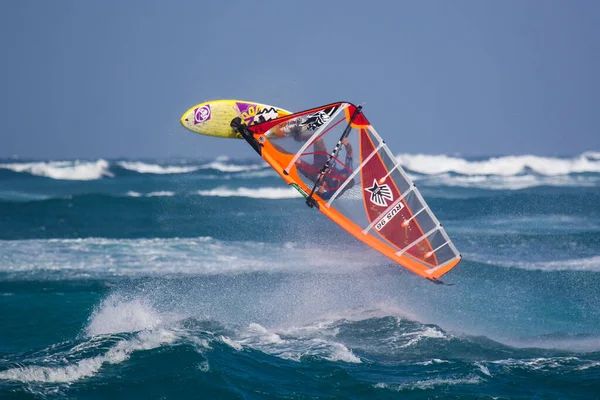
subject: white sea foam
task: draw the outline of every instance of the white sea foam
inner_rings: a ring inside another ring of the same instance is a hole
[[[284,339],[276,332],[268,329],[256,323],[250,323],[246,329],[239,333],[239,337],[234,339],[230,338],[223,338],[222,340],[235,349],[240,350],[246,347],[262,351],[262,352],[282,358],[300,362],[302,358],[308,356],[320,358],[330,361],[340,361],[350,363],[361,363],[360,358],[353,354],[353,352],[344,345],[330,338],[314,336],[302,336],[298,337],[289,335],[290,330],[286,330],[286,338]]]
[[[596,176],[574,176],[570,175],[552,176],[543,176],[531,174],[513,176],[459,175],[452,175],[444,172],[443,174],[423,177],[416,177],[416,181],[421,185],[430,186],[448,186],[470,188],[478,188],[496,190],[517,190],[542,186],[569,187],[595,187],[600,185],[600,177]]]
[[[448,339],[448,336],[442,331],[436,327],[432,327],[423,325],[425,326],[420,326],[416,329],[412,330],[407,330],[405,328],[398,332],[394,332],[394,334],[386,339],[382,339],[380,345],[382,344],[391,351],[395,352],[401,349],[404,349],[416,345],[423,340],[430,338],[437,339]],[[396,324],[400,324],[400,319],[396,318]]]
[[[569,364],[578,364],[580,360],[576,357],[548,357],[550,358],[540,357],[541,358],[523,359],[510,359],[490,361],[490,363],[495,364],[503,365],[510,368],[518,367],[533,370],[552,370],[563,367]]]
[[[105,335],[129,332],[136,332],[135,336],[119,341],[111,347],[104,354],[70,363],[64,363],[65,357],[61,354],[52,355],[44,359],[44,363],[51,365],[36,365],[13,368],[0,372],[0,379],[25,382],[60,383],[69,383],[93,376],[102,368],[103,364],[118,364],[128,359],[133,352],[141,350],[150,350],[174,342],[177,338],[175,332],[163,328],[163,318],[152,306],[142,299],[126,299],[116,295],[111,295],[101,303],[91,315],[85,333],[89,340],[71,349],[69,353],[71,357],[90,347],[95,347],[100,343],[97,335]]]
[[[585,152],[581,155],[589,159],[594,160],[600,160],[600,152],[588,151],[589,152]]]
[[[262,170],[252,171],[242,172],[236,175],[235,174],[235,178],[240,178],[244,179],[272,177],[276,177],[278,176],[276,172],[274,170],[270,169],[264,169],[266,170]]]
[[[254,171],[264,169],[269,167],[267,163],[255,164],[243,165],[231,164],[227,164],[221,160],[217,158],[217,160],[204,165],[199,168],[204,169],[212,169],[217,170],[223,172],[241,172]]]
[[[220,340],[224,343],[236,350],[241,351],[243,348],[243,346],[239,343],[235,341],[228,337],[224,336],[220,336]]]
[[[300,193],[291,187],[284,188],[274,187],[270,187],[252,188],[240,187],[233,189],[225,187],[220,187],[209,190],[201,190],[197,192],[200,195],[205,196],[228,197],[242,197],[268,199],[285,199],[302,197]]]
[[[474,365],[484,374],[491,377],[492,376],[490,372],[488,367],[483,364],[479,362],[475,362]]]
[[[202,361],[202,362],[198,364],[197,368],[202,372],[207,372],[210,370],[210,366],[208,362],[209,361]]]
[[[125,332],[135,332],[145,330],[153,330],[160,326],[163,321],[160,314],[146,301],[138,298],[129,300],[113,295],[105,299],[95,310],[92,314],[89,319],[88,325],[85,330],[87,336],[91,336],[120,333]]]
[[[37,176],[47,177],[58,180],[96,180],[105,176],[112,177],[113,175],[109,170],[109,164],[106,160],[100,159],[94,162],[90,161],[60,161],[38,162],[12,163],[0,164],[0,169],[8,169],[20,173],[28,173]]]
[[[575,368],[579,371],[586,370],[588,369],[600,367],[600,362],[596,361],[593,361],[588,364]]]
[[[446,339],[447,337],[444,332],[434,327],[424,326],[422,330],[407,332],[400,335],[402,339],[408,340],[398,347],[409,347],[414,345],[427,338]]]
[[[435,378],[410,382],[407,383],[397,384],[379,383],[374,386],[377,388],[384,388],[397,391],[412,390],[426,390],[441,386],[461,385],[468,384],[480,384],[483,380],[477,376],[469,376],[471,377],[459,378]]]
[[[506,267],[517,268],[527,270],[539,270],[548,272],[553,271],[577,271],[600,272],[600,256],[595,256],[583,258],[577,258],[561,260],[541,261],[524,261],[500,260],[490,259],[486,257],[478,255],[472,255],[466,254],[467,259],[491,265],[498,265]]]
[[[154,331],[144,331],[140,332],[133,338],[126,340],[119,341],[104,354],[99,356],[83,359],[76,362],[63,365],[44,366],[38,365],[13,368],[0,372],[0,379],[24,382],[61,383],[69,383],[93,376],[100,370],[103,364],[117,364],[121,363],[129,358],[133,352],[141,350],[150,350],[172,342],[176,339],[176,335],[172,332],[163,329]]]
[[[362,363],[361,359],[355,355],[352,351],[342,344],[340,343],[331,343],[330,345],[332,349],[329,354],[324,357],[326,360],[333,361],[341,361],[349,363]]]
[[[171,191],[159,191],[146,193],[142,193],[133,191],[129,191],[125,194],[130,197],[170,197],[175,195],[175,193]]]
[[[470,161],[463,158],[444,155],[404,154],[397,155],[397,159],[403,167],[415,172],[428,175],[434,175],[452,172],[463,175],[485,175],[514,176],[525,172],[529,169],[540,175],[553,176],[587,172],[600,173],[600,159],[596,156],[600,153],[588,152],[572,158],[563,158],[543,157],[531,155],[494,157],[479,161]]]
[[[439,359],[431,359],[431,360],[420,362],[414,363],[417,365],[421,365],[426,366],[430,365],[447,363],[451,363],[450,361]]]
[[[286,248],[286,258],[272,256],[281,254],[281,244],[249,241],[225,242],[206,237],[192,238],[118,239],[93,238],[77,239],[45,239],[0,241],[0,272],[20,274],[24,272],[38,274],[39,278],[58,276],[63,278],[88,276],[137,276],[169,274],[191,274],[196,275],[238,273],[257,271],[290,271],[290,263],[295,264],[295,271],[316,271],[332,274],[365,268],[372,265],[374,256],[359,249],[345,251],[338,256],[335,268],[331,268],[331,249],[321,246],[299,246]]]
[[[148,164],[143,162],[133,161],[121,161],[116,163],[123,168],[132,171],[145,174],[175,174],[188,173],[196,171],[201,167],[195,166],[163,166],[156,164]]]
[[[30,201],[37,201],[49,199],[53,196],[51,196],[42,194],[22,192],[18,191],[8,190],[0,190],[0,200],[19,201],[19,202]]]
[[[162,317],[154,308],[145,301],[140,299],[125,299],[113,294],[103,301],[91,315],[84,333],[91,339],[75,347],[69,352],[73,356],[87,348],[97,346],[96,336],[103,335],[130,332],[137,332],[133,337],[119,341],[111,347],[104,354],[65,364],[65,357],[59,354],[45,359],[45,363],[52,362],[52,365],[36,365],[13,368],[0,372],[0,379],[25,382],[60,383],[69,383],[93,376],[102,368],[103,364],[118,364],[128,359],[133,352],[141,350],[150,350],[175,341],[177,337],[175,333],[162,327]]]

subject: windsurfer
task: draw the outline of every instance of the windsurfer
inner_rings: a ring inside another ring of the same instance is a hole
[[[329,199],[352,174],[353,156],[352,147],[347,137],[341,141],[345,148],[346,155],[344,165],[336,158],[334,158],[332,165],[324,174],[320,184],[316,191],[319,196],[325,200]],[[312,164],[302,160],[298,160],[296,164],[297,170],[311,181],[316,183],[319,177],[321,169],[325,166],[329,157],[325,144],[321,137],[315,141],[314,145],[313,160]],[[344,186],[344,191],[351,188],[354,184],[353,179]]]

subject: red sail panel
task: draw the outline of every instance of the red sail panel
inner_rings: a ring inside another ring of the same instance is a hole
[[[422,237],[424,233],[418,224],[416,218],[411,219],[413,213],[404,200],[397,202],[398,198],[402,196],[391,176],[382,181],[382,178],[387,177],[389,171],[379,154],[375,154],[361,170],[361,180],[363,187],[364,206],[370,222],[378,221],[373,228],[386,240],[399,249],[403,249]],[[427,253],[432,250],[431,246],[425,238],[408,249],[406,253],[436,266],[435,257],[426,257]],[[361,161],[368,157],[374,152],[376,148],[366,129],[360,129],[360,157]],[[381,214],[387,211],[387,217],[380,218]],[[389,208],[393,203],[397,203],[390,211]]]

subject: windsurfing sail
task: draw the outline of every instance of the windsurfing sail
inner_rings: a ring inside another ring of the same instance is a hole
[[[436,280],[457,265],[461,259],[460,254],[414,184],[399,164],[382,138],[365,117],[361,108],[346,102],[337,102],[253,125],[247,127],[238,118],[231,123],[252,146],[279,174],[287,183],[295,187],[306,199],[309,206],[315,207],[355,237],[409,270],[425,278]]]

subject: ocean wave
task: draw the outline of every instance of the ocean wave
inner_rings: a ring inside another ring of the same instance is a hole
[[[38,162],[10,163],[0,164],[0,169],[7,169],[19,173],[27,173],[32,175],[50,178],[58,180],[79,180],[83,181],[100,179],[105,176],[110,177],[114,176],[109,170],[109,164],[106,160],[100,159],[94,162],[90,161],[60,161]]]
[[[153,197],[174,197],[177,193],[173,191],[154,191],[145,193],[131,190],[124,193],[88,193],[66,194],[44,194],[13,191],[0,191],[0,202],[22,203],[25,202],[29,203],[61,200],[70,201],[74,199],[113,198],[120,198],[127,197],[140,198],[144,197],[148,198]]]
[[[507,176],[472,175],[468,176],[462,175],[457,176],[448,173],[444,173],[439,175],[415,177],[415,181],[421,185],[430,186],[444,186],[468,188],[475,188],[493,190],[520,190],[529,188],[546,186],[559,187],[595,187],[600,185],[600,177],[594,176],[571,176],[567,175],[551,176],[542,176],[529,174],[525,175]]]
[[[223,159],[217,160],[201,166],[200,169],[212,169],[217,170],[223,172],[242,172],[255,171],[263,169],[269,168],[269,165],[265,163],[257,164],[242,165],[236,164],[227,164],[223,162]]]
[[[503,366],[506,369],[513,369],[517,368],[524,369],[531,371],[547,371],[554,370],[559,368],[564,369],[565,367],[568,369],[579,369],[583,366],[579,358],[571,356],[565,357],[543,357],[527,359],[508,359],[491,361],[490,364],[495,364]]]
[[[96,375],[104,364],[118,364],[128,360],[133,352],[141,350],[150,350],[173,342],[176,338],[175,334],[167,330],[156,330],[154,331],[142,331],[133,338],[119,341],[104,354],[70,363],[61,363],[54,361],[51,366],[41,365],[35,365],[11,368],[4,371],[0,371],[0,379],[22,382],[59,383],[70,383]]]
[[[121,161],[117,163],[120,167],[128,170],[144,174],[177,174],[188,173],[196,171],[201,167],[195,166],[163,166],[156,164],[149,164],[142,162],[134,161]]]
[[[275,323],[246,321],[246,317],[263,319],[264,313],[245,313],[230,302],[232,296],[239,296],[241,287],[222,280],[203,281],[197,290],[182,290],[183,282],[159,282],[148,281],[116,286],[107,297],[97,303],[80,335],[76,338],[24,353],[4,354],[0,374],[0,385],[9,390],[25,390],[43,395],[74,397],[84,389],[93,394],[121,381],[151,382],[156,376],[167,376],[174,371],[186,379],[200,381],[200,388],[214,389],[213,382],[232,382],[231,388],[246,388],[250,381],[272,397],[280,397],[289,392],[321,394],[321,388],[333,385],[347,388],[344,397],[350,397],[359,390],[368,390],[366,397],[376,397],[384,391],[413,392],[439,390],[441,394],[472,393],[473,385],[496,384],[495,394],[511,396],[516,381],[546,382],[549,374],[583,377],[579,382],[585,382],[596,373],[600,363],[597,355],[571,354],[549,348],[517,348],[505,345],[483,336],[451,335],[437,326],[390,316],[387,308],[335,309],[340,315],[297,323],[295,319]],[[266,303],[273,298],[254,291],[242,307],[255,305],[264,311],[282,306],[279,302]],[[203,302],[197,297],[210,290],[222,293],[222,298],[208,296],[213,301]],[[395,337],[414,342],[411,346],[390,346]],[[274,386],[271,381],[273,369],[279,367],[281,378]],[[292,311],[307,306],[296,297],[292,301]],[[505,393],[501,387],[507,376],[511,378]],[[138,374],[140,366],[156,374]],[[299,374],[306,378],[301,385],[297,385]],[[285,297],[298,295],[285,289]],[[211,370],[211,376],[197,375]]]
[[[169,191],[158,191],[146,193],[142,193],[134,191],[128,191],[125,196],[132,197],[171,197],[175,195],[175,192]]]
[[[43,194],[35,193],[31,193],[13,190],[0,190],[0,201],[20,202],[41,201],[47,200],[53,198],[52,196]]]
[[[288,334],[284,340],[277,332],[270,330],[256,323],[250,323],[247,328],[240,332],[236,338],[221,336],[221,341],[239,352],[245,348],[251,348],[281,358],[299,362],[306,357],[314,357],[334,362],[361,363],[360,358],[353,354],[353,352],[343,344],[331,339],[327,339],[320,337],[293,337]]]
[[[233,189],[225,187],[221,187],[209,190],[201,190],[196,193],[203,196],[230,197],[242,197],[266,199],[286,199],[302,197],[300,193],[291,187],[284,188],[274,187],[268,187],[252,188],[240,187]]]
[[[244,178],[263,177],[273,174],[268,165],[263,162],[259,164],[237,164],[229,162],[229,158],[220,155],[214,161],[200,165],[162,165],[158,163],[150,163],[139,161],[117,161],[112,164],[103,159],[92,161],[45,161],[0,163],[0,168],[18,173],[27,173],[31,175],[45,177],[60,180],[95,180],[105,177],[114,177],[118,174],[118,170],[111,170],[111,167],[117,166],[125,170],[141,174],[163,175],[184,174],[192,173],[201,170],[213,170],[218,172],[239,174]]]
[[[505,240],[510,235],[519,235],[535,233],[536,235],[557,234],[569,234],[583,232],[589,232],[600,231],[600,219],[593,217],[586,217],[573,215],[555,214],[533,214],[509,216],[504,215],[496,216],[482,216],[454,221],[452,227],[453,232],[471,236],[475,235],[498,236],[502,236]],[[521,247],[522,243],[517,244]]]
[[[406,169],[412,179],[417,180],[439,175],[439,183],[453,186],[503,188],[521,188],[544,185],[557,186],[594,186],[598,184],[598,177],[580,176],[565,177],[571,174],[600,174],[600,152],[589,151],[572,158],[544,157],[532,155],[491,157],[487,159],[477,160],[455,156],[416,154],[400,154],[396,156],[400,164]],[[276,175],[265,161],[246,163],[232,160],[226,156],[218,156],[214,160],[201,164],[193,161],[181,160],[172,164],[165,164],[160,161],[155,162],[124,160],[109,162],[103,159],[94,160],[56,161],[8,162],[0,163],[0,169],[60,180],[96,180],[105,177],[114,177],[124,170],[141,174],[163,175],[168,174],[187,174],[199,171],[214,171],[216,175],[229,174],[237,178],[262,178]],[[457,177],[451,174],[462,175]]]
[[[478,376],[469,376],[471,377],[459,378],[434,378],[422,380],[415,380],[411,382],[399,384],[379,383],[375,385],[376,388],[383,389],[387,389],[397,391],[427,390],[430,390],[439,386],[466,385],[464,384],[474,385],[483,383],[483,379]]]
[[[287,257],[274,259],[272,255],[282,253],[282,244],[247,241],[243,242],[220,241],[209,237],[191,238],[147,239],[114,239],[98,238],[76,239],[20,240],[0,241],[0,272],[23,277],[26,272],[28,276],[40,279],[72,279],[94,276],[148,276],[168,274],[179,274],[202,275],[244,273],[256,271],[289,271],[291,262],[294,266],[294,271],[307,271],[316,270],[334,274],[340,272],[359,269],[372,265],[374,254],[361,251],[346,251],[336,258],[336,268],[331,268],[330,252],[333,251],[327,246],[300,246],[290,243],[283,245]]]
[[[518,261],[502,259],[491,259],[482,255],[466,254],[466,258],[470,260],[490,265],[496,265],[504,267],[521,269],[526,270],[536,270],[548,272],[557,271],[575,271],[600,272],[600,256],[596,256],[580,258],[575,258],[562,260],[540,261]]]
[[[403,167],[411,171],[427,175],[436,175],[450,172],[465,175],[484,175],[515,176],[531,170],[537,174],[548,176],[566,175],[574,173],[600,173],[600,159],[596,156],[600,153],[588,152],[572,158],[543,157],[531,155],[493,157],[486,160],[472,161],[464,158],[445,155],[405,154],[395,156]]]
[[[507,339],[506,344],[516,348],[534,348],[555,349],[580,352],[586,353],[599,351],[600,347],[600,337],[596,334],[569,334],[561,332],[554,333],[524,338],[514,339]],[[594,367],[600,365],[597,361],[587,364],[579,364],[575,370],[582,370]],[[538,370],[541,364],[547,364],[538,359],[524,362],[525,366],[535,365]],[[561,356],[557,359],[545,360],[549,364],[556,365],[557,361],[566,361]],[[503,364],[512,364],[509,359],[504,362],[497,362]],[[569,363],[577,358],[569,357]],[[580,360],[585,362],[587,360]]]
[[[278,177],[278,174],[273,170],[269,168],[269,169],[253,171],[247,171],[239,173],[235,175],[235,178],[241,179],[245,179],[273,177]]]
[[[153,330],[159,328],[163,322],[163,318],[157,310],[144,299],[139,298],[127,299],[117,295],[112,295],[102,301],[95,309],[89,319],[87,327],[85,329],[85,334],[90,337],[100,335],[104,335],[128,332],[135,332],[145,330]]]
[[[600,152],[588,151],[581,154],[585,157],[589,159],[598,160],[600,160]]]
[[[144,299],[138,298],[128,299],[118,295],[110,295],[99,304],[90,315],[88,323],[84,331],[85,340],[66,351],[51,349],[40,361],[40,365],[20,366],[0,372],[0,379],[31,383],[70,383],[94,376],[98,373],[104,364],[119,364],[129,359],[132,353],[137,351],[154,349],[174,342],[178,337],[176,332],[165,327],[172,324],[168,317],[160,313],[148,302]],[[92,357],[88,357],[75,361],[80,355],[89,354],[90,350],[101,348],[101,343],[112,343],[117,336],[124,333],[136,333],[130,338],[120,339],[103,354]]]

